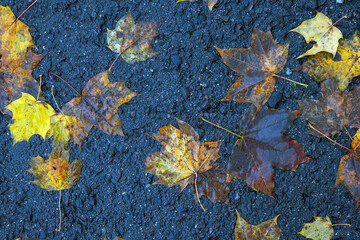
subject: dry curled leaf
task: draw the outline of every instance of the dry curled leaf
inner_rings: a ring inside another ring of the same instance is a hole
[[[181,186],[181,191],[189,184],[194,184],[195,192],[198,188],[198,197],[205,195],[213,202],[224,202],[228,203],[228,195],[230,191],[226,183],[226,170],[220,165],[216,164],[216,160],[220,158],[218,152],[222,141],[200,143],[198,134],[191,126],[184,122],[177,119],[179,130],[171,125],[160,128],[158,133],[148,135],[154,139],[160,142],[163,148],[161,152],[151,153],[145,160],[146,167],[145,172],[152,174],[159,178],[154,184],[163,184],[169,187],[176,185]]]
[[[43,101],[35,99],[32,95],[26,93],[22,93],[22,97],[14,101],[4,108],[7,114],[12,115],[12,122],[8,125],[15,145],[15,143],[20,142],[24,140],[28,141],[32,135],[37,134],[41,136],[45,139],[47,131],[50,129],[50,117],[55,114],[54,110],[50,105]]]
[[[56,190],[62,190],[69,189],[77,183],[80,178],[81,174],[82,162],[79,160],[75,160],[70,165],[68,154],[62,154],[62,156],[57,156],[55,155],[51,156],[46,160],[39,156],[32,158],[29,164],[31,167],[28,171],[36,177],[36,180],[31,182],[45,189],[49,191]]]
[[[353,152],[350,152],[350,154],[343,156],[341,160],[337,174],[336,185],[337,187],[341,183],[345,185],[351,193],[355,200],[358,208],[360,205],[360,128],[356,134],[353,138],[352,143],[352,148]]]
[[[205,1],[210,11],[212,11],[212,10],[214,6],[218,1],[219,0],[204,0],[204,3]],[[187,1],[192,2],[196,2],[199,0],[178,0],[176,3]]]
[[[312,48],[297,58],[299,58],[310,55],[314,55],[320,52],[326,52],[331,53],[334,58],[339,44],[339,39],[343,38],[341,31],[333,25],[332,21],[326,16],[322,13],[318,12],[316,16],[313,18],[305,21],[300,25],[296,28],[291,30],[300,34],[304,37],[307,43],[309,43],[312,41],[316,42]]]
[[[307,238],[315,240],[329,240],[333,238],[334,236],[334,231],[330,219],[327,215],[325,219],[325,217],[315,217],[315,221],[311,223],[305,223],[303,228],[299,233]]]
[[[337,80],[340,90],[343,91],[345,90],[353,78],[360,75],[360,63],[359,59],[360,55],[360,40],[357,33],[355,33],[352,39],[341,39],[339,45],[337,52],[338,55],[333,60],[332,56],[326,53],[319,53],[314,56],[309,57],[303,64],[300,69],[305,73],[309,75],[317,81],[323,81],[329,79],[333,79]]]
[[[123,104],[129,102],[133,97],[137,96],[137,93],[133,92],[126,87],[124,82],[110,82],[108,78],[110,73],[104,72],[95,76],[89,80],[82,92],[82,96],[74,98],[63,106],[62,111],[65,114],[69,116],[74,116],[81,120],[85,126],[84,131],[87,134],[93,126],[98,128],[106,133],[110,135],[119,135],[125,137],[122,130],[122,124],[119,116],[117,112],[118,108]],[[80,142],[80,139],[76,141]]]
[[[225,64],[240,75],[236,82],[232,85],[227,94],[222,100],[227,101],[232,100],[240,103],[243,102],[250,102],[254,104],[259,111],[269,98],[274,90],[275,82],[274,76],[284,68],[288,54],[289,44],[279,44],[275,42],[271,33],[261,31],[255,28],[252,36],[250,48],[244,48],[240,49],[236,48],[228,49],[222,49],[216,48],[223,60]]]
[[[302,112],[302,117],[310,122],[314,127],[325,135],[330,136],[340,132],[341,129],[345,126],[355,128],[360,128],[360,87],[355,88],[349,92],[342,92],[339,88],[337,83],[334,79],[330,79],[323,82],[321,85],[322,98],[320,100],[310,99],[299,100],[300,109]],[[323,136],[310,129],[309,133],[322,138]]]
[[[274,218],[256,225],[252,225],[248,223],[242,218],[238,212],[239,211],[236,211],[237,215],[237,219],[235,229],[235,240],[278,240],[280,239],[281,231],[277,223],[277,219],[279,215]]]
[[[274,181],[274,168],[282,168],[280,169],[295,171],[298,165],[309,160],[304,154],[303,146],[283,134],[292,123],[299,112],[290,112],[283,110],[270,110],[265,107],[256,115],[255,119],[246,126],[240,126],[244,129],[243,134],[243,139],[239,139],[236,143],[231,154],[228,169],[229,176],[228,181],[234,178],[239,178],[245,180],[248,185],[256,191],[262,192],[273,197]]]
[[[107,37],[108,47],[113,51],[121,54],[122,58],[129,63],[134,63],[140,61],[144,61],[158,54],[151,46],[151,43],[157,35],[157,26],[159,22],[145,22],[135,23],[130,11],[129,11],[127,15],[122,18],[118,21],[114,30],[107,30]]]

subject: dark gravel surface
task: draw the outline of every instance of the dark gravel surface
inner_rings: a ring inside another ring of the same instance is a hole
[[[291,41],[288,61],[281,75],[310,85],[307,89],[279,79],[268,103],[268,107],[292,110],[299,109],[296,100],[307,98],[317,98],[321,97],[319,84],[302,73],[289,71],[302,63],[295,58],[311,47],[300,35],[289,31],[305,20],[314,17],[318,10],[335,21],[345,15],[349,17],[336,24],[346,38],[350,38],[360,26],[360,1],[349,0],[337,5],[334,0],[267,0],[261,1],[220,0],[211,13],[204,2],[175,4],[176,0],[128,0],[124,1],[106,0],[97,1],[83,0],[40,0],[20,19],[30,27],[38,53],[48,54],[34,71],[34,78],[43,75],[43,94],[55,108],[50,86],[54,85],[56,99],[60,107],[77,95],[63,83],[49,74],[56,73],[65,79],[80,92],[91,77],[107,69],[117,55],[106,47],[106,28],[113,29],[117,21],[131,9],[136,22],[162,20],[158,28],[159,36],[154,40],[153,48],[162,54],[143,62],[131,65],[120,59],[114,65],[110,81],[126,81],[129,89],[141,94],[119,109],[126,139],[118,136],[109,136],[94,128],[81,149],[71,144],[71,160],[78,159],[83,160],[82,178],[72,189],[63,191],[61,205],[63,216],[62,232],[56,232],[59,218],[58,205],[59,191],[48,192],[29,182],[35,178],[27,171],[30,158],[39,155],[46,157],[51,150],[50,140],[45,142],[38,136],[33,136],[28,143],[23,142],[13,145],[7,125],[11,117],[0,114],[1,133],[0,142],[0,239],[101,239],[119,236],[128,239],[233,239],[236,216],[235,209],[250,223],[257,224],[279,215],[278,222],[282,232],[282,239],[306,239],[298,234],[304,223],[312,221],[313,216],[329,216],[333,223],[349,223],[351,227],[335,226],[335,239],[360,240],[360,215],[356,210],[356,204],[349,191],[342,185],[334,189],[336,174],[341,157],[348,152],[329,141],[305,134],[307,130],[306,122],[299,117],[286,134],[304,145],[307,156],[315,159],[299,166],[296,172],[275,170],[275,200],[265,194],[254,192],[241,179],[231,183],[230,208],[225,204],[213,204],[203,196],[202,201],[207,211],[203,212],[195,200],[189,186],[182,193],[178,186],[170,188],[162,185],[151,185],[157,178],[143,172],[145,167],[143,161],[148,154],[160,150],[160,145],[143,133],[158,131],[160,127],[171,124],[176,125],[175,117],[186,121],[198,131],[202,141],[224,140],[220,152],[222,164],[226,165],[237,138],[198,119],[200,115],[229,129],[237,131],[239,120],[248,104],[221,101],[238,75],[223,64],[213,45],[222,48],[239,47],[249,47],[253,27],[257,26],[262,31],[271,31],[279,44]],[[17,17],[32,1],[0,1],[1,6],[8,4]],[[350,146],[351,141],[344,130],[333,138],[345,146]],[[353,135],[356,129],[349,129]],[[359,83],[358,79],[350,88]]]

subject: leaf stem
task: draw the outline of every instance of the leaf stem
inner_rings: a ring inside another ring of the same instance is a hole
[[[59,76],[53,73],[50,73],[50,74],[55,76],[60,79],[65,83],[74,91],[78,94],[77,95],[81,97],[82,95],[73,88],[69,83]]]
[[[351,224],[345,224],[341,223],[339,224],[332,224],[332,226],[346,226],[351,227]]]
[[[111,69],[120,56],[123,52],[122,50],[117,56],[116,58],[111,65],[108,71],[110,72],[108,73],[111,73]]]
[[[42,79],[42,75],[39,75],[40,79],[39,88],[37,98],[36,100],[38,100],[40,96],[41,92]]]
[[[309,86],[306,84],[300,83],[285,77],[280,76],[276,74],[273,74],[273,76],[278,77],[291,82],[305,87],[306,88]]]
[[[26,12],[39,0],[36,0],[27,8],[18,16],[14,22],[14,23]]]
[[[53,89],[54,89],[54,85],[53,84],[51,90],[52,96],[56,105],[58,109],[61,113],[63,115],[65,115],[60,108],[54,96]]]
[[[202,121],[203,119],[203,121],[208,123],[221,129],[225,131],[229,132],[229,133],[234,135],[241,139],[245,138],[244,137],[243,135],[240,135],[233,132],[217,124],[211,122],[205,119],[201,116],[200,117]]]
[[[345,149],[349,151],[349,152],[353,152],[354,151],[336,142],[326,135],[320,131],[318,130],[309,123],[308,126],[315,131],[326,138],[332,142]]]
[[[59,210],[59,228],[57,230],[59,233],[61,230],[61,190],[58,192],[60,192],[59,195],[59,200],[58,204]]]
[[[202,204],[198,193],[197,184],[198,174],[199,173],[195,172],[195,182],[194,186],[195,184],[196,196],[198,201],[200,205],[203,210],[203,211],[207,211],[206,210]]]
[[[344,16],[343,17],[339,19],[330,26],[333,26],[343,19],[348,17],[346,15]]]

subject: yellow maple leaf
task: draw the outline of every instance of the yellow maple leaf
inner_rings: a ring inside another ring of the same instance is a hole
[[[64,155],[60,157],[56,156],[50,156],[49,159],[45,160],[40,156],[35,157],[31,159],[30,163],[29,163],[31,167],[28,171],[36,177],[36,180],[31,182],[38,185],[40,187],[45,189],[49,191],[56,190],[62,190],[69,189],[76,184],[79,179],[81,174],[82,162],[79,160],[75,160],[70,165],[68,158],[68,154],[65,158]]]
[[[36,47],[35,46],[29,31],[29,27],[20,21],[16,19],[12,11],[8,6],[4,7],[0,5],[0,49],[1,61],[7,65],[9,65],[11,69],[14,69],[21,65],[27,58],[27,54],[28,48]]]
[[[43,101],[35,99],[32,95],[26,93],[22,93],[22,97],[14,101],[4,108],[12,112],[13,121],[8,125],[15,144],[24,140],[28,141],[32,135],[37,134],[41,136],[45,139],[47,133],[50,128],[50,117],[55,114],[54,110],[50,105]],[[11,113],[6,111],[6,113]]]
[[[290,31],[296,32],[302,35],[305,39],[307,43],[314,41],[316,42],[312,48],[297,58],[305,57],[303,56],[313,55],[319,52],[325,51],[331,53],[334,57],[336,53],[339,43],[339,39],[343,37],[342,33],[338,28],[334,27],[332,21],[326,16],[322,13],[318,12],[316,16],[313,18],[305,21],[296,28]]]
[[[331,221],[330,220],[328,216],[325,217],[315,217],[315,221],[311,223],[305,223],[303,228],[299,233],[307,238],[315,240],[329,240],[333,238],[334,236],[334,232]]]
[[[279,215],[274,218],[256,225],[254,225],[250,224],[243,219],[238,212],[239,211],[236,211],[237,215],[237,219],[235,229],[235,240],[241,240],[245,239],[250,240],[279,240],[280,238],[281,231],[277,223],[277,219]]]
[[[212,10],[214,6],[218,1],[219,0],[204,0],[206,3],[210,11],[212,11]],[[199,0],[178,0],[176,3],[187,1],[191,2],[195,2]]]
[[[301,67],[303,72],[309,75],[317,81],[323,81],[327,79],[334,79],[338,81],[339,88],[342,92],[345,90],[353,78],[360,75],[360,61],[357,60],[360,58],[360,41],[359,37],[357,33],[355,33],[352,39],[341,39],[337,53],[341,58],[333,60],[329,54],[325,53],[319,53],[314,56],[309,57],[304,63]]]

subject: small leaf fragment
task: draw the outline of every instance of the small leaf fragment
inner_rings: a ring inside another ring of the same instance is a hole
[[[305,223],[303,229],[298,233],[300,234],[307,238],[315,240],[329,240],[333,238],[334,236],[334,231],[330,219],[327,215],[325,219],[325,217],[315,217],[315,221],[311,223]]]
[[[343,36],[340,30],[334,26],[331,20],[326,16],[322,13],[318,12],[316,16],[313,18],[305,21],[300,25],[296,28],[290,31],[296,32],[302,35],[305,39],[307,43],[314,41],[316,42],[312,48],[297,58],[301,58],[309,55],[314,55],[320,52],[326,52],[331,53],[334,58],[339,45],[339,41]]]
[[[219,0],[204,0],[204,3],[205,1],[210,11],[212,11],[212,10],[214,6],[218,1]],[[178,0],[176,3],[187,1],[192,2],[196,2],[199,0]]]
[[[144,61],[158,54],[151,46],[151,43],[157,35],[157,28],[158,22],[145,22],[135,23],[130,11],[129,11],[127,15],[122,18],[118,21],[114,30],[107,30],[107,39],[108,47],[114,52],[121,53],[122,58],[129,63],[134,63],[140,61]]]
[[[43,101],[35,99],[32,95],[26,93],[22,93],[22,97],[16,100],[11,103],[5,108],[8,114],[12,113],[12,117],[13,121],[8,125],[15,145],[15,143],[20,142],[24,140],[28,141],[32,135],[37,134],[41,136],[45,139],[47,131],[50,129],[50,117],[55,114],[54,109],[47,103]]]
[[[239,211],[236,211],[237,215],[237,220],[235,228],[235,240],[245,240],[243,239],[250,240],[278,240],[280,239],[281,231],[277,223],[277,219],[279,215],[274,218],[261,223],[257,225],[252,225],[248,223],[242,218],[238,212]]]

